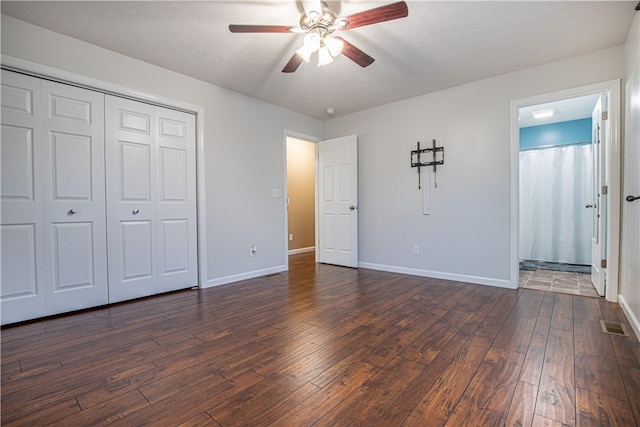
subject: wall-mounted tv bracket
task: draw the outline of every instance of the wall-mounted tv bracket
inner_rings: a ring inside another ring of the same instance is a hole
[[[421,167],[433,166],[434,176],[434,187],[437,188],[437,183],[435,176],[437,165],[444,165],[444,147],[436,147],[436,139],[432,139],[432,148],[421,148],[419,140],[417,143],[417,149],[411,151],[411,167],[418,167],[418,188],[421,189]],[[421,155],[431,153],[431,161],[422,161]]]

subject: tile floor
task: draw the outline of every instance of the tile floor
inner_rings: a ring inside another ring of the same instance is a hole
[[[577,295],[593,297],[599,297],[591,282],[591,274],[545,270],[536,270],[534,271],[520,270],[520,287],[539,290]]]

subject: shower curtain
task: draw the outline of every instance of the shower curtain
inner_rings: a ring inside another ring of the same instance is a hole
[[[591,144],[583,144],[546,148],[532,149],[520,152],[520,168],[519,197],[520,201],[519,248],[519,259],[591,265],[591,235],[593,210],[584,206],[592,203],[592,175],[593,161]]]

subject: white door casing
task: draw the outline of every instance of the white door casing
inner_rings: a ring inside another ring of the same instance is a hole
[[[195,119],[193,115],[107,95],[106,103],[107,167],[107,203],[109,263],[109,301],[116,302],[151,295],[161,292],[186,288],[197,285],[197,267],[195,163]]]
[[[3,324],[16,322],[46,315],[46,292],[44,286],[44,250],[42,182],[42,146],[37,142],[41,137],[41,124],[40,80],[33,78],[2,70],[2,125],[0,155],[1,162],[0,191],[0,215],[2,223],[0,227],[1,254],[0,281],[1,320]]]
[[[606,194],[602,194],[602,188],[606,183],[606,171],[604,167],[606,163],[606,148],[607,144],[606,137],[607,133],[604,128],[606,124],[602,119],[602,114],[604,110],[605,100],[605,96],[601,95],[597,102],[592,114],[592,136],[593,158],[593,179],[591,209],[592,211],[592,253],[591,280],[595,288],[599,295],[604,296],[605,292],[606,269],[601,265],[601,261],[606,259],[605,252],[606,245],[603,233],[606,228],[606,206],[607,198]]]
[[[330,140],[320,141],[319,146],[319,166],[318,170],[319,186],[319,262],[351,267],[358,267],[358,187],[357,154],[357,136],[352,135]]]

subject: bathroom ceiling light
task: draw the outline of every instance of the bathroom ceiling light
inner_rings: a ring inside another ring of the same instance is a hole
[[[534,112],[532,114],[535,119],[543,119],[552,117],[555,113],[555,109],[548,109],[546,110],[542,110]]]

